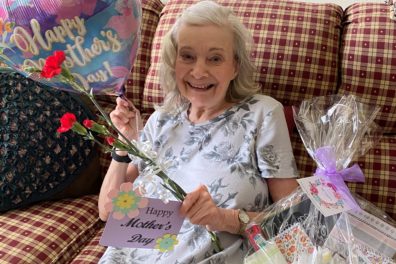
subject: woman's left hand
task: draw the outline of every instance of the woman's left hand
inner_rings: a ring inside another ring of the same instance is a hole
[[[226,209],[217,207],[212,198],[206,186],[200,185],[197,189],[190,193],[188,193],[184,200],[180,209],[181,214],[189,219],[191,223],[204,226],[211,231],[226,231],[232,233],[237,233],[239,230],[239,221],[237,217],[237,211],[232,209]]]

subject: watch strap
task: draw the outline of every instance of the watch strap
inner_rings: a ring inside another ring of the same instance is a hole
[[[129,157],[128,155],[122,156],[117,154],[115,149],[113,149],[111,153],[111,155],[112,159],[118,162],[123,163],[130,163],[132,161]]]
[[[239,209],[238,212],[239,224],[240,222],[239,234],[242,235],[244,234],[247,226],[250,221],[250,219],[248,215],[244,209]]]

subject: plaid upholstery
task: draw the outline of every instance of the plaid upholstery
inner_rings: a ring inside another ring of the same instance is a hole
[[[98,243],[102,235],[104,228],[104,223],[103,223],[100,228],[97,232],[95,236],[85,247],[81,249],[79,253],[73,260],[68,263],[71,264],[77,264],[94,263],[98,263],[106,248]]]
[[[0,263],[55,263],[59,264],[66,263],[92,238],[101,222],[98,217],[97,200],[97,195],[91,195],[80,198],[45,202],[32,206],[27,209],[20,209],[9,211],[0,215]]]
[[[338,46],[341,24],[342,9],[338,5],[306,3],[287,1],[271,1],[252,0],[248,1],[232,0],[219,0],[218,2],[233,9],[236,14],[252,33],[254,41],[254,45],[251,55],[258,69],[254,78],[261,84],[263,93],[273,96],[285,105],[295,104],[308,97],[335,93],[337,85]],[[170,0],[163,10],[153,43],[151,58],[152,63],[147,75],[143,97],[143,109],[147,112],[153,111],[153,105],[162,102],[162,94],[159,83],[158,73],[162,38],[170,28],[179,13],[197,0]]]
[[[361,195],[382,209],[396,220],[395,198],[396,194],[396,147],[395,143],[396,119],[396,23],[389,18],[389,8],[384,4],[358,3],[349,7],[345,13],[345,25],[342,36],[341,55],[341,84],[339,92],[343,94],[350,93],[356,94],[366,102],[382,107],[376,120],[386,135],[378,146],[357,161],[366,175],[366,182],[362,184],[349,184],[351,190]]]
[[[340,88],[340,93],[353,93],[364,99],[367,103],[371,103],[381,107],[381,111],[377,120],[378,124],[382,127],[385,133],[396,133],[396,100],[394,99],[396,95],[396,22],[390,19],[389,14],[389,8],[386,4],[359,3],[353,5],[346,10],[345,25],[343,32],[341,54],[342,84]]]
[[[361,168],[365,175],[365,183],[349,183],[348,185],[352,191],[362,196],[384,211],[395,220],[396,218],[396,139],[396,135],[383,137],[378,145],[377,145],[366,154],[358,159],[356,162]]]
[[[138,109],[141,109],[141,102],[143,95],[143,91],[145,80],[146,75],[148,71],[150,64],[150,56],[153,38],[159,19],[160,13],[163,7],[163,3],[159,0],[142,0],[142,5],[141,38],[140,45],[134,64],[134,65],[130,74],[126,81],[126,88],[127,96],[134,104]]]
[[[293,151],[296,160],[296,164],[299,171],[300,177],[307,177],[312,176],[315,171],[317,166],[316,165],[315,161],[310,157],[296,129],[295,129],[293,134],[291,135],[291,139]]]

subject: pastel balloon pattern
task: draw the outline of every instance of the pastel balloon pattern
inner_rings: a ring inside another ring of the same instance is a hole
[[[27,76],[26,67],[35,67],[41,69],[47,57],[51,55],[56,50],[64,50],[66,55],[64,66],[68,68],[78,82],[88,90],[92,88],[95,93],[104,93],[108,94],[121,93],[123,84],[132,67],[137,51],[140,39],[141,5],[139,0],[0,0],[0,60],[23,75]],[[67,90],[73,90],[69,85],[56,80],[46,80],[40,79],[39,81],[56,88]]]

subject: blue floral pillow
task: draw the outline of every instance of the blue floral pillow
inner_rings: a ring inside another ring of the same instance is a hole
[[[0,75],[0,212],[28,205],[40,201],[52,198],[62,198],[68,195],[72,196],[81,195],[97,189],[99,174],[97,152],[92,142],[84,140],[81,136],[74,133],[57,134],[56,131],[59,126],[59,118],[66,112],[73,112],[79,120],[87,118],[93,119],[93,114],[85,104],[74,94],[41,85],[16,73],[9,70],[1,70]],[[90,178],[87,185],[79,179],[85,173]],[[78,192],[70,191],[70,187]]]

